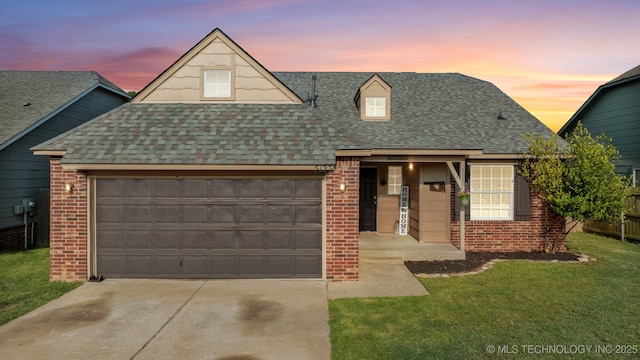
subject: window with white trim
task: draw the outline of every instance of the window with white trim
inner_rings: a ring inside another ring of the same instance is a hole
[[[206,69],[203,72],[203,96],[206,98],[231,98],[231,70],[225,69],[218,69],[214,70]]]
[[[386,117],[386,97],[382,96],[383,97],[370,97],[365,97],[365,117],[369,118],[370,117],[378,117],[382,118]]]
[[[470,216],[472,220],[513,220],[514,188],[514,167],[510,165],[470,165]]]
[[[402,166],[388,166],[388,184],[387,193],[390,195],[399,195],[401,191],[402,181]]]
[[[633,186],[636,187],[640,187],[640,168],[634,168],[633,171]]]

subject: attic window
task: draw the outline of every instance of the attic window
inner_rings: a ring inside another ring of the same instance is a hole
[[[390,120],[390,114],[391,86],[387,83],[378,75],[376,73],[358,89],[354,100],[359,111],[361,120]]]
[[[386,97],[365,97],[365,117],[370,118],[384,118],[386,115]]]
[[[204,68],[202,72],[202,93],[203,99],[216,99],[231,100],[233,97],[233,74],[231,68],[220,68],[210,69]]]

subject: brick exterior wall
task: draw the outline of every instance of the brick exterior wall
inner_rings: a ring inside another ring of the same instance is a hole
[[[0,229],[0,251],[4,251],[21,250],[25,249],[25,225],[17,225]],[[27,243],[28,247],[31,247],[32,239],[32,234],[31,230],[33,222],[27,225]]]
[[[531,221],[465,221],[465,251],[493,251],[502,252],[525,251],[540,251],[544,249],[545,239],[545,230],[548,226],[550,231],[548,235],[549,242],[553,242],[558,236],[564,232],[565,223],[563,218],[556,214],[544,204],[539,197],[532,195],[531,200]],[[453,221],[451,227],[451,241],[456,247],[460,248],[460,226],[459,221]],[[566,251],[566,240],[563,234],[560,251]],[[548,212],[548,220],[546,215]]]
[[[336,163],[336,169],[326,175],[326,281],[357,281],[359,277],[359,185],[360,163],[358,158],[338,157]],[[340,190],[340,183],[347,185],[343,195]]]
[[[87,244],[87,177],[85,172],[63,169],[60,163],[60,158],[51,157],[50,164],[51,181],[50,188],[50,280],[73,281],[79,280],[83,281],[88,279],[88,272],[87,263],[88,259]],[[66,183],[73,184],[74,188],[72,193],[66,193],[65,188]]]

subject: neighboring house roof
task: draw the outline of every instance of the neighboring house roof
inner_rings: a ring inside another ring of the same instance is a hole
[[[640,80],[640,65],[635,67],[606,83],[598,87],[596,90],[582,105],[561,128],[558,132],[558,134],[563,135],[577,123],[583,115],[584,111],[604,92],[611,88],[633,81]]]
[[[0,150],[9,145],[33,129],[49,119],[97,87],[102,87],[128,98],[130,97],[121,89],[94,71],[12,71],[0,70]]]

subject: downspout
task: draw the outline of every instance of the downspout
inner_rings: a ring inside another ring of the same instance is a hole
[[[28,232],[27,213],[26,208],[23,214],[24,233],[24,248],[25,250],[28,249]]]

